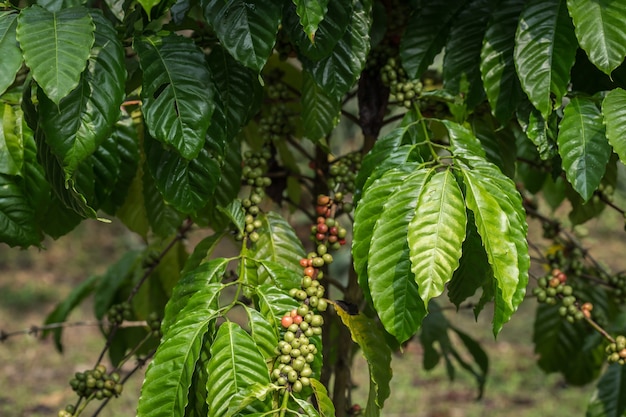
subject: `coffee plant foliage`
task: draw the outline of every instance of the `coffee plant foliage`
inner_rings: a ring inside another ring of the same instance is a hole
[[[120,396],[127,375],[120,375],[121,365],[134,358],[147,367],[136,414],[141,417],[223,416],[378,416],[390,394],[391,353],[407,343],[421,343],[425,370],[443,363],[452,377],[456,366],[472,374],[482,395],[489,364],[482,346],[443,315],[444,304],[493,311],[492,332],[497,335],[527,297],[539,302],[533,338],[540,368],[561,373],[571,385],[598,383],[586,414],[593,417],[626,415],[625,276],[600,265],[560,222],[539,211],[534,195],[542,192],[553,211],[570,201],[569,224],[576,225],[598,216],[607,208],[624,212],[611,200],[626,156],[626,3],[584,0],[103,0],[6,0],[0,6],[0,240],[13,247],[43,246],[44,239],[65,236],[85,219],[118,220],[145,242],[145,248],[126,253],[103,274],[86,279],[48,316],[47,323],[64,322],[72,310],[90,295],[107,343],[93,368],[76,374],[69,383],[78,396],[59,416],[81,415],[90,402]],[[367,403],[352,404],[350,369],[355,348],[366,357],[370,377]],[[541,220],[549,248],[538,255],[546,275],[530,273],[527,217]],[[190,230],[203,236],[193,248],[184,240]],[[59,351],[63,348],[60,328],[50,330]],[[237,249],[229,255],[222,249],[229,240]],[[101,362],[107,354],[115,369],[109,371]]]

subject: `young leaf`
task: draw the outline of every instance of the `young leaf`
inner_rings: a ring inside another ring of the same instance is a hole
[[[222,0],[201,0],[205,19],[210,23],[222,44],[235,59],[258,73],[260,73],[271,53],[274,45],[280,21],[282,9],[281,2],[258,0],[234,0],[226,2]]]
[[[95,25],[84,7],[77,7],[65,9],[53,13],[35,4],[22,10],[18,19],[17,36],[27,66],[31,69],[33,77],[44,91],[47,97],[58,105],[63,98],[78,85],[80,76],[86,66],[94,40]]]
[[[388,198],[396,189],[402,185],[410,173],[410,169],[402,169],[398,168],[389,170],[382,177],[375,181],[366,190],[356,208],[353,228],[352,253],[354,261],[354,267],[358,277],[359,284],[364,293],[366,300],[371,304],[372,300],[368,283],[368,256],[372,243],[372,235],[375,224],[382,214],[382,209]]]
[[[0,95],[2,95],[13,82],[17,73],[21,67],[23,61],[22,54],[16,39],[17,20],[18,14],[5,11],[0,13],[0,54],[3,58],[0,61]]]
[[[419,78],[432,62],[436,54],[440,52],[445,45],[451,23],[457,12],[465,3],[464,0],[454,0],[445,2],[430,2],[423,5],[413,13],[409,20],[400,44],[400,55],[404,68],[411,79]]]
[[[585,201],[588,201],[599,184],[604,174],[606,165],[611,153],[611,147],[607,141],[601,113],[593,100],[582,97],[574,97],[565,108],[563,118],[559,125],[559,134],[557,140],[559,153],[562,160],[563,169],[569,182]]]
[[[622,163],[626,163],[626,91],[620,88],[616,88],[608,93],[605,97],[602,104],[602,112],[604,123],[606,127],[606,136],[610,144],[619,157]]]
[[[374,225],[368,256],[367,274],[369,287],[374,305],[384,327],[391,334],[401,343],[409,339],[417,331],[426,312],[424,304],[420,297],[418,287],[411,269],[409,244],[406,239],[408,225],[415,213],[418,198],[424,186],[429,180],[429,170],[418,170],[406,177],[405,182],[390,195],[383,206],[381,215]]]
[[[211,76],[207,67],[204,56],[191,39],[175,35],[164,37],[147,37],[136,39],[133,45],[138,54],[141,67],[143,71],[142,97],[143,101],[143,111],[150,134],[161,142],[173,146],[184,159],[195,159],[202,150],[213,110]]]
[[[120,119],[120,106],[125,96],[124,87],[126,76],[124,65],[124,50],[111,23],[99,12],[93,12],[91,16],[96,27],[93,49],[88,61],[88,68],[81,77],[77,87],[57,103],[43,95],[39,95],[39,106],[40,126],[46,133],[46,140],[55,156],[59,159],[64,171],[66,180],[72,178],[79,165],[95,152],[98,147],[109,137],[115,124]]]
[[[626,18],[626,4],[619,1],[606,1],[590,2],[583,0],[568,0],[567,5],[575,26],[575,32],[581,47],[585,50],[591,62],[608,76],[622,63],[626,55],[626,33],[623,29],[623,22]]]
[[[562,98],[567,91],[570,71],[574,63],[577,48],[577,44],[573,26],[567,11],[566,0],[532,0],[525,8],[521,14],[516,36],[514,54],[515,65],[522,87],[535,107],[540,111],[544,119],[548,118],[553,109],[560,106]]]
[[[329,0],[292,0],[296,6],[296,12],[300,18],[301,25],[305,33],[313,44],[315,42],[315,35],[319,25],[324,19],[327,11]]]
[[[586,414],[587,417],[622,417],[626,411],[626,367],[618,364],[612,364],[606,370],[598,382],[595,390],[589,402]]]
[[[515,69],[514,59],[515,33],[518,23],[518,19],[526,2],[525,0],[504,0],[498,3],[498,7],[493,11],[490,23],[485,34],[481,56],[481,62],[480,67],[485,90],[494,115],[501,123],[505,123],[514,112],[523,93]]]
[[[368,365],[370,376],[370,388],[368,405],[374,405],[378,410],[382,409],[385,401],[390,396],[390,381],[392,376],[391,365],[391,350],[388,345],[384,343],[380,343],[385,337],[378,324],[371,319],[362,314],[354,315],[349,314],[339,306],[335,304],[335,309],[344,324],[350,331],[353,341],[359,345]],[[368,410],[369,415],[374,415],[374,410]]]
[[[265,360],[259,351],[252,337],[236,324],[231,322],[225,322],[219,328],[214,342],[211,347],[211,358],[207,366],[209,376],[207,382],[209,410],[209,415],[213,417],[220,417],[224,416],[234,398],[233,396],[245,389],[255,384],[265,386],[269,384],[270,380]]]
[[[180,311],[176,321],[164,334],[163,339],[152,360],[147,370],[137,408],[137,417],[183,416],[188,402],[188,392],[191,384],[196,362],[199,358],[205,335],[209,330],[209,325],[214,322],[217,316],[218,299],[222,288],[222,284],[210,284],[203,287],[189,298],[184,308]]]
[[[437,297],[443,293],[445,284],[449,281],[459,265],[462,245],[465,238],[466,222],[466,212],[462,193],[453,175],[449,169],[434,174],[421,191],[414,216],[408,225],[408,240],[410,252],[411,268],[418,286],[420,296],[426,309],[431,298]]]

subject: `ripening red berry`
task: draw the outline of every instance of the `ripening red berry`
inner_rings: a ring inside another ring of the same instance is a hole
[[[287,328],[291,325],[293,324],[293,319],[290,315],[286,315],[281,319],[281,323],[282,327]]]

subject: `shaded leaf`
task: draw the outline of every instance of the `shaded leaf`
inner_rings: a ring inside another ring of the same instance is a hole
[[[17,20],[18,14],[4,11],[0,13],[0,56],[2,56],[2,60],[0,60],[0,95],[2,95],[13,82],[17,73],[21,67],[23,62],[22,53],[16,38]]]
[[[588,406],[586,414],[587,417],[622,417],[626,412],[626,367],[616,364],[612,364],[606,370],[599,380],[590,400]]]
[[[22,134],[22,120],[10,105],[6,104],[0,104],[0,174],[13,175],[17,175],[21,172],[24,158],[24,146]]]
[[[41,239],[41,235],[36,226],[34,209],[33,211],[26,196],[16,181],[16,177],[0,174],[0,241],[6,243],[11,247],[18,246],[25,248],[31,245],[37,245]]]
[[[304,70],[303,75],[302,95],[301,99],[302,103],[302,111],[301,115],[302,119],[303,135],[313,141],[317,141],[325,137],[336,125],[339,121],[340,110],[341,110],[340,100],[335,97],[328,95],[324,89],[317,85],[310,74]]]

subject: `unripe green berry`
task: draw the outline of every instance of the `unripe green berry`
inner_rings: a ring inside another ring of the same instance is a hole
[[[294,369],[287,374],[287,378],[289,382],[294,383],[298,378],[298,374]]]
[[[303,384],[298,380],[296,380],[292,385],[292,391],[296,393],[297,393],[301,392],[303,388]]]

